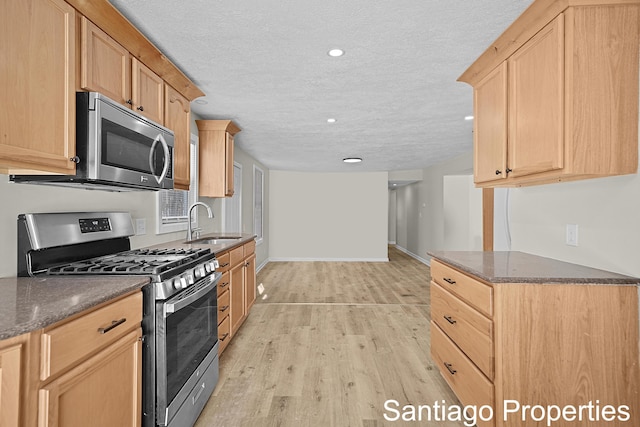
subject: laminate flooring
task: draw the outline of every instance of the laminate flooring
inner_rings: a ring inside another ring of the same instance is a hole
[[[411,425],[446,427],[463,426],[462,422],[436,421],[434,412],[428,422],[427,412],[422,412],[422,421],[385,420],[384,414],[392,418],[405,413],[404,405],[458,404],[457,400],[442,378],[431,360],[429,346],[430,324],[429,268],[391,246],[389,250],[390,262],[276,262],[267,264],[258,274],[257,281],[265,290],[258,296],[249,316],[221,357],[219,382],[195,426],[200,427],[286,426],[331,427],[361,426],[368,427]],[[391,411],[383,405],[390,400],[397,400],[399,413]]]

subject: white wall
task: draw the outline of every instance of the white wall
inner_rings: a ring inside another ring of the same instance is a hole
[[[388,259],[388,190],[387,186],[388,174],[384,172],[358,173],[317,173],[278,171],[271,170],[270,175],[270,191],[269,200],[270,212],[269,227],[270,231],[269,254],[271,260],[363,260],[384,261]]]
[[[443,177],[444,240],[443,245],[443,250],[482,250],[482,189],[475,188],[472,175],[448,175]]]
[[[396,244],[396,228],[397,218],[396,211],[397,213],[396,199],[397,199],[395,190],[389,190],[388,195],[389,199],[388,220],[388,240],[390,244]]]

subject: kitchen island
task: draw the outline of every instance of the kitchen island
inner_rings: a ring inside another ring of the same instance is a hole
[[[637,425],[640,421],[640,394],[638,290],[640,279],[520,252],[431,252],[431,356],[444,378],[463,404],[485,409],[486,419],[478,419],[478,427],[551,425],[608,426]]]

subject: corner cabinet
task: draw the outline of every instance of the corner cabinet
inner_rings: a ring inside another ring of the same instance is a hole
[[[190,128],[191,118],[189,101],[177,91],[166,84],[164,110],[165,118],[164,122],[166,127],[174,131],[174,158],[173,169],[174,189],[189,190],[190,182],[190,166],[191,132]]]
[[[575,274],[581,266],[556,262],[553,266],[543,266],[549,259],[513,259],[507,263],[461,253],[470,266],[482,268],[492,272],[519,273],[527,269],[526,263],[542,277],[546,274],[562,277],[563,268],[571,277],[564,283],[547,282],[543,279],[511,283],[485,280],[439,259],[431,260],[431,357],[442,376],[463,405],[488,406],[493,409],[493,418],[477,421],[478,427],[526,427],[547,425],[530,412],[509,412],[517,405],[539,405],[543,407],[577,408],[590,402],[625,410],[631,414],[631,420],[626,422],[616,417],[605,423],[599,418],[565,423],[559,420],[558,425],[602,426],[606,424],[614,427],[637,423],[640,412],[638,389],[640,385],[640,369],[638,365],[638,286],[627,280],[617,282],[595,269],[596,278],[585,279]]]
[[[512,25],[459,79],[474,86],[474,177],[477,185],[483,187],[518,186],[635,173],[638,165],[638,51],[640,20],[640,5],[601,1],[599,5],[592,2],[573,2],[566,8],[566,2],[537,0]]]
[[[234,151],[234,137],[241,129],[230,120],[196,120],[199,132],[199,195],[206,197],[233,197],[234,189],[233,179],[234,173],[234,165],[233,161]]]
[[[75,39],[76,13],[73,7],[61,0],[26,0],[22,1],[3,1],[0,8],[0,89],[3,101],[0,105],[0,173],[50,173],[75,174],[75,164],[70,159],[75,156],[75,114],[76,44]]]

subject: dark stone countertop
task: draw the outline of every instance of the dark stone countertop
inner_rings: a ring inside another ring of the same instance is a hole
[[[45,327],[107,301],[140,289],[149,282],[149,277],[133,276],[68,276],[60,277],[42,276],[33,278],[29,277],[0,278],[0,340],[31,332]]]
[[[252,234],[242,233],[212,233],[201,236],[190,243],[183,240],[171,241],[151,246],[151,248],[210,248],[213,253],[217,255],[220,253],[227,251],[244,244],[256,238],[256,236]],[[197,242],[207,239],[213,239],[222,236],[229,236],[229,235],[241,237],[240,239],[229,242],[214,244],[208,244],[201,242]]]
[[[435,251],[427,253],[432,257],[460,270],[490,283],[517,283],[568,284],[589,284],[636,285],[640,284],[640,279],[615,273],[580,265],[516,251],[484,251]]]

